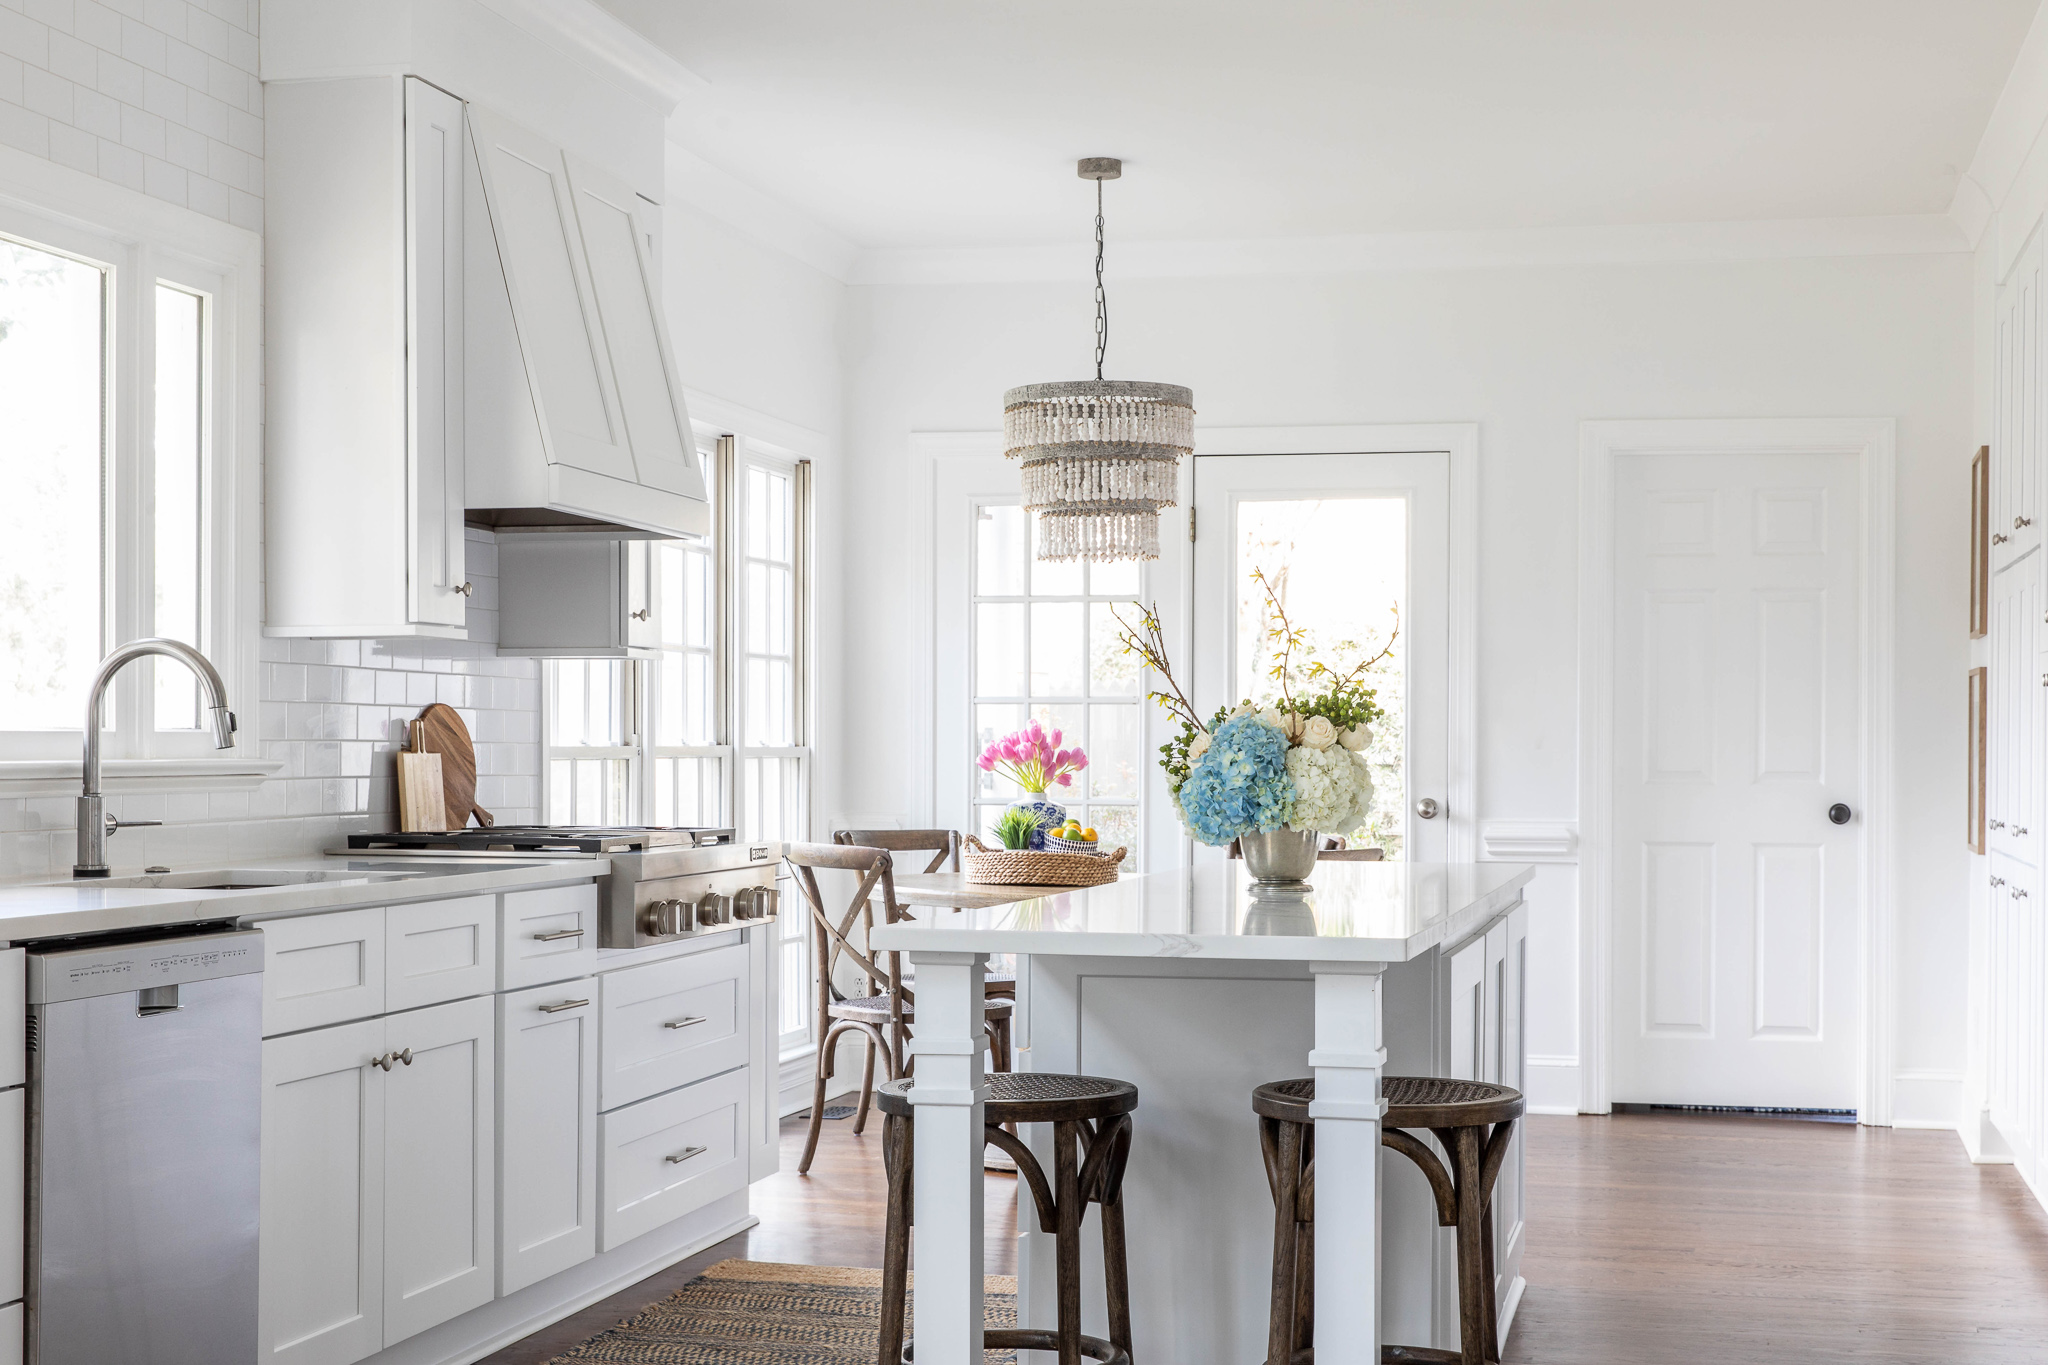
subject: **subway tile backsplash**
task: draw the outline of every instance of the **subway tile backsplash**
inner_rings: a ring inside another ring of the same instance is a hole
[[[224,861],[305,855],[334,847],[350,832],[396,827],[395,754],[405,743],[407,723],[427,704],[442,701],[459,711],[476,744],[479,802],[501,824],[538,823],[541,803],[540,661],[497,657],[496,544],[490,532],[468,531],[467,571],[474,588],[468,609],[468,641],[263,639],[261,691],[256,703],[230,698],[243,715],[255,709],[262,756],[284,766],[254,790],[112,794],[107,808],[121,820],[163,820],[163,826],[120,831],[109,843],[109,861],[115,868],[216,866]],[[64,795],[0,799],[0,878],[64,875],[74,862],[74,802]]]

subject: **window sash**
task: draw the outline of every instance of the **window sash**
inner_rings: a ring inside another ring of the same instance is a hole
[[[244,717],[240,745],[251,749],[258,741],[255,648],[259,608],[253,593],[240,594],[234,565],[253,557],[253,520],[237,504],[236,435],[238,399],[227,378],[236,371],[236,329],[230,322],[244,277],[236,267],[218,268],[139,232],[125,238],[52,221],[30,212],[0,206],[0,234],[27,247],[76,259],[103,271],[101,441],[100,655],[124,641],[155,634],[155,451],[156,313],[159,285],[200,300],[197,526],[199,648],[215,665],[229,686],[229,702]],[[162,668],[173,696],[186,685],[182,666],[167,660],[148,660],[116,676],[103,707],[102,753],[109,759],[189,758],[215,755],[210,732],[202,728],[157,729],[157,670]],[[0,731],[0,760],[76,759],[82,732],[75,723],[58,729]]]

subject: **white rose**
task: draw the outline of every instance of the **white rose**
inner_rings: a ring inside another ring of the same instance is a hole
[[[1210,748],[1214,738],[1207,731],[1198,734],[1188,747],[1188,759],[1191,767],[1200,760],[1204,753]]]
[[[1338,738],[1336,728],[1328,718],[1320,715],[1308,717],[1303,724],[1300,736],[1300,742],[1314,749],[1321,750],[1328,749]]]
[[[1372,744],[1373,734],[1369,727],[1358,727],[1345,730],[1338,739],[1345,748],[1354,752],[1362,752]]]
[[[1285,732],[1286,726],[1281,712],[1276,708],[1268,708],[1257,713],[1257,718],[1261,723],[1278,730]]]
[[[1258,713],[1258,708],[1250,702],[1246,702],[1231,710],[1225,720],[1233,720],[1248,715],[1252,715]]]

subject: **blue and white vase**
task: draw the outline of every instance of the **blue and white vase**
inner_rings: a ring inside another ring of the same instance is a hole
[[[1009,811],[1021,811],[1038,819],[1038,826],[1031,837],[1029,848],[1043,852],[1046,833],[1063,825],[1067,816],[1066,808],[1044,799],[1042,794],[1035,794],[1011,804]]]

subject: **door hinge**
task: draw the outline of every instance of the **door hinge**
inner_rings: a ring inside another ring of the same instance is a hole
[[[1197,532],[1197,509],[1191,505],[1189,509],[1189,538],[1191,543],[1196,540]]]

